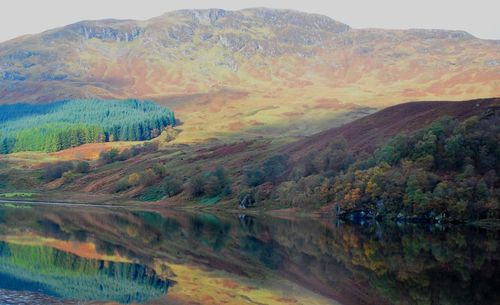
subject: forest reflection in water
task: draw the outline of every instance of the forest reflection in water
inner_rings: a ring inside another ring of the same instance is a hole
[[[267,304],[500,304],[499,232],[460,226],[449,227],[412,225],[398,226],[375,224],[364,226],[342,225],[331,219],[290,218],[286,219],[266,216],[193,214],[163,210],[158,211],[72,207],[0,207],[0,291],[39,293],[64,302],[80,301],[94,304],[117,303],[179,304],[192,303],[208,304],[257,302]]]

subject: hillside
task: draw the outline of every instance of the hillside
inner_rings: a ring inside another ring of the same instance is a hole
[[[270,135],[309,135],[367,114],[378,108],[396,104],[406,100],[460,100],[499,95],[500,89],[498,79],[500,46],[499,42],[478,39],[465,32],[441,30],[409,30],[353,29],[347,25],[324,16],[293,11],[258,8],[238,11],[210,10],[187,10],[171,12],[146,21],[122,20],[83,21],[36,35],[25,36],[0,44],[0,102],[41,102],[69,98],[130,98],[153,99],[172,108],[184,124],[180,140],[190,141],[233,134]]]
[[[78,155],[78,153],[65,151],[43,155],[35,155],[26,161],[21,153],[0,158],[0,190],[5,193],[22,191],[40,198],[67,200],[111,202],[117,200],[157,201],[157,204],[199,208],[237,209],[237,202],[267,210],[289,208],[311,211],[325,209],[330,212],[333,203],[349,202],[345,208],[361,207],[379,200],[382,193],[374,192],[366,185],[372,180],[371,185],[387,183],[381,190],[398,190],[385,197],[386,202],[402,202],[412,178],[422,185],[423,200],[441,200],[440,212],[458,194],[466,189],[463,184],[468,183],[474,187],[460,196],[461,200],[474,200],[483,207],[479,214],[481,219],[487,215],[484,208],[496,216],[500,211],[498,200],[498,128],[499,98],[457,102],[432,102],[408,103],[390,107],[337,128],[331,129],[305,139],[290,143],[290,139],[258,138],[251,140],[215,140],[188,145],[182,144],[157,145],[158,141],[128,148],[123,147],[101,152],[97,160],[61,162],[62,156]],[[444,183],[456,193],[449,191],[447,199],[433,197],[435,189],[444,187]],[[455,212],[455,218],[462,219],[470,211]],[[474,195],[490,193],[489,202]],[[352,191],[346,199],[340,195]],[[391,212],[399,210],[393,206]]]
[[[329,130],[302,141],[285,146],[281,153],[248,168],[244,174],[245,187],[240,198],[245,206],[276,207],[312,210],[321,209],[325,212],[337,214],[355,221],[371,221],[375,219],[389,219],[401,222],[458,222],[490,218],[497,219],[500,215],[500,186],[498,177],[500,172],[499,148],[500,138],[500,100],[496,98],[463,102],[440,102],[408,103],[388,108],[340,127]]]
[[[488,99],[481,99],[457,102],[443,101],[415,102],[405,103],[386,108],[373,114],[364,117],[336,128],[329,129],[300,141],[288,145],[283,151],[283,153],[290,154],[293,159],[299,159],[311,152],[320,151],[325,148],[337,137],[341,137],[345,139],[349,148],[353,153],[368,152],[372,152],[378,146],[382,144],[390,138],[402,132],[411,132],[424,127],[441,117],[448,116],[462,120],[481,113],[490,109],[498,109],[500,106],[500,98],[492,98]]]

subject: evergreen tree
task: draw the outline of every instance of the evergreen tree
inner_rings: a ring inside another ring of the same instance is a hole
[[[128,141],[140,141],[147,140],[159,135],[164,128],[175,123],[175,118],[173,112],[166,108],[149,101],[142,101],[131,99],[122,101],[116,100],[107,101],[106,100],[67,100],[44,105],[20,104],[0,105],[0,153],[6,153],[22,151],[55,151],[88,143],[123,140]]]

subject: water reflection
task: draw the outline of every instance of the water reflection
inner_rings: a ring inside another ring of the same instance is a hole
[[[48,295],[64,299],[79,300],[103,300],[123,303],[146,302],[159,298],[178,303],[203,299],[203,304],[220,304],[226,292],[228,298],[256,301],[267,295],[259,291],[265,288],[270,297],[260,303],[340,304],[500,304],[500,279],[496,274],[500,271],[499,232],[457,227],[389,226],[375,223],[369,226],[354,226],[338,224],[331,220],[287,219],[233,215],[188,214],[169,211],[138,211],[49,207],[18,209],[0,207],[0,238],[5,241],[0,244],[0,289],[40,291]],[[303,289],[296,295],[286,287],[299,287]],[[195,273],[197,279],[190,281],[188,275]],[[84,252],[81,245],[94,245]],[[175,283],[165,296],[170,281]],[[208,279],[214,271],[217,278]],[[204,279],[210,284],[198,284]],[[196,300],[198,293],[205,296]]]
[[[12,243],[0,242],[0,289],[26,291],[35,291],[42,292],[47,295],[70,300],[96,301],[114,301],[126,304],[134,302],[144,302],[151,299],[155,299],[165,294],[169,285],[168,281],[160,279],[152,269],[143,265],[91,259],[87,259],[46,246],[29,246]]]

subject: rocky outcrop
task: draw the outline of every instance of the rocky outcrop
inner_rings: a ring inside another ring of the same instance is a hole
[[[143,29],[136,26],[131,26],[130,28],[107,26],[97,25],[90,22],[82,22],[70,26],[70,29],[82,36],[86,39],[90,39],[95,38],[100,40],[105,41],[129,42],[134,40],[138,37],[143,33]]]
[[[245,194],[241,199],[239,203],[239,207],[240,209],[244,209],[252,207],[255,205],[255,200],[252,194]]]
[[[214,23],[221,18],[226,16],[226,14],[231,13],[226,11],[222,9],[208,9],[204,10],[182,10],[175,12],[178,14],[182,16],[186,16],[191,17],[193,21],[201,23],[215,24]]]

